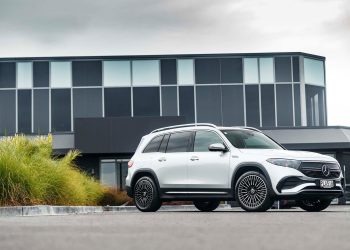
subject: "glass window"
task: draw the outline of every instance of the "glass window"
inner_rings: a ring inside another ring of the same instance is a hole
[[[221,86],[196,86],[196,96],[197,122],[204,122],[213,123],[217,125],[222,125],[221,104]]]
[[[300,78],[299,63],[299,58],[298,56],[294,56],[293,58],[292,56],[293,64],[293,82],[300,82]]]
[[[80,88],[76,89],[73,89],[73,117],[76,118],[98,117],[102,117],[102,89],[100,88],[88,88],[86,89]]]
[[[244,58],[244,82],[247,83],[257,83],[259,82],[258,75],[258,67],[257,58]]]
[[[176,59],[164,59],[162,60],[161,61],[161,84],[167,85],[168,84],[172,84],[176,85],[177,83],[177,76],[176,63]]]
[[[309,58],[305,58],[304,61],[305,82],[305,83],[314,84],[321,85],[319,86],[324,86],[325,82],[324,77],[324,65],[323,61],[319,60],[311,59]]]
[[[196,59],[195,62],[195,74],[196,84],[201,84],[220,83],[220,63],[219,59]]]
[[[262,119],[262,126],[265,127],[274,127],[275,125],[275,100],[274,85],[268,85],[264,84],[262,85],[261,86],[261,107],[262,115],[261,113]]]
[[[96,61],[91,60],[87,61],[73,61],[72,63],[73,75],[73,86],[101,86],[102,84],[102,62],[100,61]]]
[[[189,143],[192,132],[180,132],[178,133],[174,133],[170,135],[170,138],[168,142],[166,153],[183,152],[187,152],[188,150]]]
[[[186,120],[187,123],[191,123],[195,121],[194,104],[194,88],[191,86],[181,86],[183,87],[179,87],[179,110],[180,116],[184,116]]]
[[[44,61],[40,61],[38,62],[33,62],[33,83],[34,87],[49,87],[49,62]]]
[[[105,117],[112,117],[131,116],[131,88],[124,87],[122,88],[105,88],[104,91],[104,99]]]
[[[16,91],[14,90],[1,90],[0,93],[0,135],[13,135],[16,131]]]
[[[133,88],[133,106],[134,116],[160,116],[160,101],[159,88],[157,87],[136,87],[138,88]]]
[[[292,81],[291,72],[291,58],[289,57],[275,57],[275,72],[276,82],[290,82]]]
[[[12,62],[0,62],[0,88],[15,88],[16,86],[16,63]]]
[[[260,82],[263,83],[273,83],[274,81],[273,61],[273,58],[261,58],[259,59],[260,77]]]
[[[242,83],[243,81],[243,73],[242,58],[223,58],[225,59],[221,59],[221,83]]]
[[[207,152],[210,150],[208,149],[211,144],[218,143],[223,143],[222,139],[214,132],[208,131],[197,131],[195,136],[194,147],[194,152]]]
[[[178,59],[177,62],[177,74],[178,84],[181,85],[190,85],[194,84],[194,78],[193,59]]]
[[[104,86],[130,86],[131,84],[131,68],[130,61],[104,61],[103,64],[103,76]]]
[[[26,134],[31,133],[31,103],[32,105],[31,98],[31,90],[18,90],[18,100],[17,98],[18,104],[18,132]]]
[[[171,134],[168,134],[164,135],[164,137],[161,143],[159,148],[159,152],[165,153],[168,142],[170,135]]]
[[[295,126],[301,126],[301,112],[300,95],[300,85],[298,84],[294,84],[294,98],[295,116]]]
[[[115,160],[103,160],[101,161],[100,170],[100,179],[102,184],[108,186],[118,186],[118,181],[117,177],[116,164]]]
[[[278,84],[276,85],[277,115],[277,125],[280,126],[293,126],[293,108],[292,89],[292,85],[290,84],[280,85],[282,84]]]
[[[72,87],[72,77],[71,66],[71,62],[51,62],[51,87],[56,88]]]
[[[246,130],[222,130],[223,133],[234,147],[238,148],[257,149],[283,149],[279,145],[269,138],[262,133],[254,131]]]
[[[17,63],[17,88],[21,89],[32,88],[33,84],[33,76],[32,63],[30,62],[19,62],[21,63]]]
[[[241,85],[226,85],[222,86],[221,85],[222,93],[222,107],[223,125],[226,126],[244,126],[244,107],[243,86]]]
[[[260,108],[259,101],[259,86],[257,85],[247,85],[246,87],[245,85],[246,107],[246,120],[247,126],[258,127],[260,127],[260,123],[259,106]]]
[[[309,126],[326,126],[325,113],[324,90],[324,89],[325,88],[317,86],[307,85],[305,86],[306,96],[307,120],[308,127]]]
[[[136,61],[132,61],[132,67],[133,85],[136,86],[155,86],[160,84],[160,72],[159,61],[157,60],[134,60]]]
[[[33,95],[34,95],[33,100],[33,109],[34,115],[33,113],[34,125],[34,132],[38,134],[47,134],[49,131],[49,90],[47,89],[35,89]]]
[[[161,136],[158,136],[152,139],[149,143],[145,148],[143,151],[143,153],[149,153],[158,152],[160,145],[164,136],[163,135],[159,135]]]
[[[165,116],[176,116],[178,115],[177,106],[177,87],[162,87],[162,115]]]
[[[51,120],[52,132],[61,132],[71,131],[71,90],[69,89],[52,89],[51,92]]]

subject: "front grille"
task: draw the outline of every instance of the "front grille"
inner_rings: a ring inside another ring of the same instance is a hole
[[[340,175],[341,171],[338,164],[336,163],[315,162],[302,162],[301,166],[299,168],[300,171],[304,174],[309,177],[316,178],[331,179],[338,178]],[[329,174],[327,176],[327,170],[326,173],[323,170],[323,168],[327,168],[329,170]]]

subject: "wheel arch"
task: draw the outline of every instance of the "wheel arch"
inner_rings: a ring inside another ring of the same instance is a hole
[[[160,190],[160,187],[158,179],[155,173],[152,169],[140,169],[136,171],[135,172],[131,180],[130,185],[130,193],[133,198],[133,193],[135,183],[136,185],[137,180],[141,178],[142,177],[146,176],[150,177],[154,181],[156,185],[158,190]]]

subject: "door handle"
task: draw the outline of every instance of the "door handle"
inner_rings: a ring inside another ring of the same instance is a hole
[[[157,160],[160,162],[166,161],[166,158],[164,157],[162,157]]]
[[[196,161],[200,159],[196,156],[193,156],[189,159],[192,161]]]

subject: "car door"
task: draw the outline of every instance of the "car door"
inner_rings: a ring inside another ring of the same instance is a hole
[[[223,140],[216,132],[207,130],[200,130],[196,131],[193,143],[193,151],[190,155],[188,159],[189,164],[188,167],[188,187],[191,189],[223,189],[229,187],[229,177],[230,155],[230,151],[224,152],[213,152],[208,149],[209,145],[216,143],[220,143],[224,144]]]
[[[161,146],[160,151],[164,151],[166,153],[159,153],[159,161],[157,173],[158,178],[161,188],[167,189],[167,191],[174,191],[185,188],[188,180],[187,173],[188,159],[191,153],[189,149],[192,131],[181,131],[183,132],[170,133],[165,151],[163,145]]]

